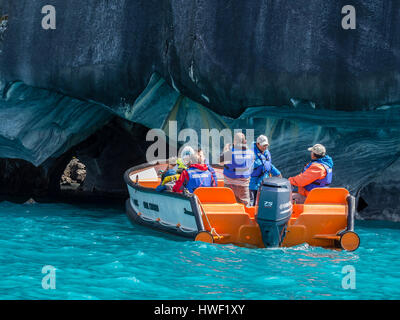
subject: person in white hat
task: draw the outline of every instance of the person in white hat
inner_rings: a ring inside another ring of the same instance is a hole
[[[297,203],[303,203],[311,190],[315,188],[323,188],[329,186],[332,181],[333,170],[332,172],[333,165],[333,161],[331,157],[326,154],[326,148],[321,144],[316,144],[312,147],[308,148],[308,151],[310,151],[311,161],[307,163],[302,172],[296,176],[289,178],[290,183],[294,186],[298,186],[298,192],[293,194],[293,200]]]
[[[190,155],[187,164],[188,168],[182,171],[178,179],[175,183],[172,189],[173,192],[182,193],[186,188],[191,194],[196,189],[200,187],[216,187],[217,183],[212,172],[210,171],[210,167],[206,164],[204,158],[198,152],[194,152],[196,153]]]
[[[190,146],[185,146],[182,150],[180,156],[180,157],[185,165],[187,165],[189,162],[190,157],[195,153],[194,149]]]
[[[269,145],[268,138],[264,135],[260,135],[253,144],[253,151],[255,155],[253,166],[253,169],[251,174],[249,186],[250,194],[250,205],[253,206],[256,204],[257,193],[260,186],[264,178],[273,176],[282,177],[281,172],[272,164],[271,155],[268,149]]]

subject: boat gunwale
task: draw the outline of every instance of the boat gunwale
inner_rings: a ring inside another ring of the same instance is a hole
[[[130,172],[145,168],[155,166],[159,162],[151,164],[152,163],[147,163],[132,167],[126,170],[124,174],[124,180],[127,185],[139,191],[149,193],[155,194],[158,196],[170,197],[182,199],[189,200],[191,207],[192,211],[194,215],[198,232],[205,231],[205,229],[201,215],[201,213],[199,210],[198,201],[199,201],[196,195],[189,193],[188,194],[171,192],[159,192],[152,188],[145,187],[135,183],[130,179]],[[129,199],[131,198],[129,195]]]

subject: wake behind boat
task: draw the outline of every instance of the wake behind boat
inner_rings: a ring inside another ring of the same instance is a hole
[[[194,240],[203,242],[254,247],[288,247],[306,243],[310,245],[328,248],[339,248],[354,252],[359,246],[360,240],[354,229],[355,199],[345,188],[316,188],[310,192],[304,204],[292,203],[291,186],[287,179],[279,178],[268,178],[264,180],[258,194],[257,206],[247,207],[237,202],[232,190],[224,187],[222,167],[214,166],[218,180],[218,187],[198,188],[193,193],[185,192],[181,194],[168,191],[159,192],[155,189],[160,183],[159,172],[165,170],[168,165],[167,161],[159,161],[155,163],[147,163],[128,169],[123,176],[130,195],[126,202],[126,211],[131,222]]]

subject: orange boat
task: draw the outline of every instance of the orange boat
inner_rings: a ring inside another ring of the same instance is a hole
[[[344,188],[321,188],[313,189],[309,194],[304,204],[291,203],[291,187],[287,179],[277,178],[269,178],[265,179],[258,193],[257,205],[253,207],[247,207],[236,201],[233,190],[223,187],[222,167],[215,167],[218,179],[218,187],[196,189],[193,194],[187,192],[180,194],[167,191],[159,192],[154,189],[160,184],[159,172],[167,168],[166,162],[161,161],[153,164],[145,164],[128,169],[123,177],[127,185],[130,197],[126,202],[126,212],[131,221],[155,229],[203,242],[263,248],[268,247],[288,247],[306,243],[312,246],[317,246],[327,248],[339,248],[354,252],[359,246],[360,242],[359,236],[354,232],[355,198]]]

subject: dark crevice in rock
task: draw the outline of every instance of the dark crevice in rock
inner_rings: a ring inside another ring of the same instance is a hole
[[[75,146],[56,159],[50,158],[41,165],[36,167],[27,161],[18,159],[0,159],[0,192],[2,200],[24,202],[30,198],[39,201],[51,202],[56,201],[94,201],[115,199],[119,201],[126,198],[128,194],[123,179],[123,174],[128,168],[145,161],[146,147],[153,142],[146,142],[147,128],[138,124],[131,123],[116,117],[112,121],[101,128],[84,141]],[[60,188],[60,180],[67,165],[75,155],[86,167],[86,178],[79,189],[67,189]]]
[[[400,209],[399,205],[400,185],[400,178],[397,173],[400,171],[400,158],[398,158],[393,163],[384,170],[381,171],[376,177],[360,188],[357,198],[358,202],[358,217],[362,219],[373,219],[395,221],[400,222]]]
[[[361,212],[363,210],[368,207],[368,204],[363,197],[360,196],[359,198],[358,196],[356,208],[357,212]]]
[[[4,159],[4,158],[0,160],[0,193],[2,199],[19,199],[26,200],[33,195],[40,197],[46,195],[48,191],[49,182],[49,178],[44,167],[35,167],[34,165],[27,161],[19,159]]]

